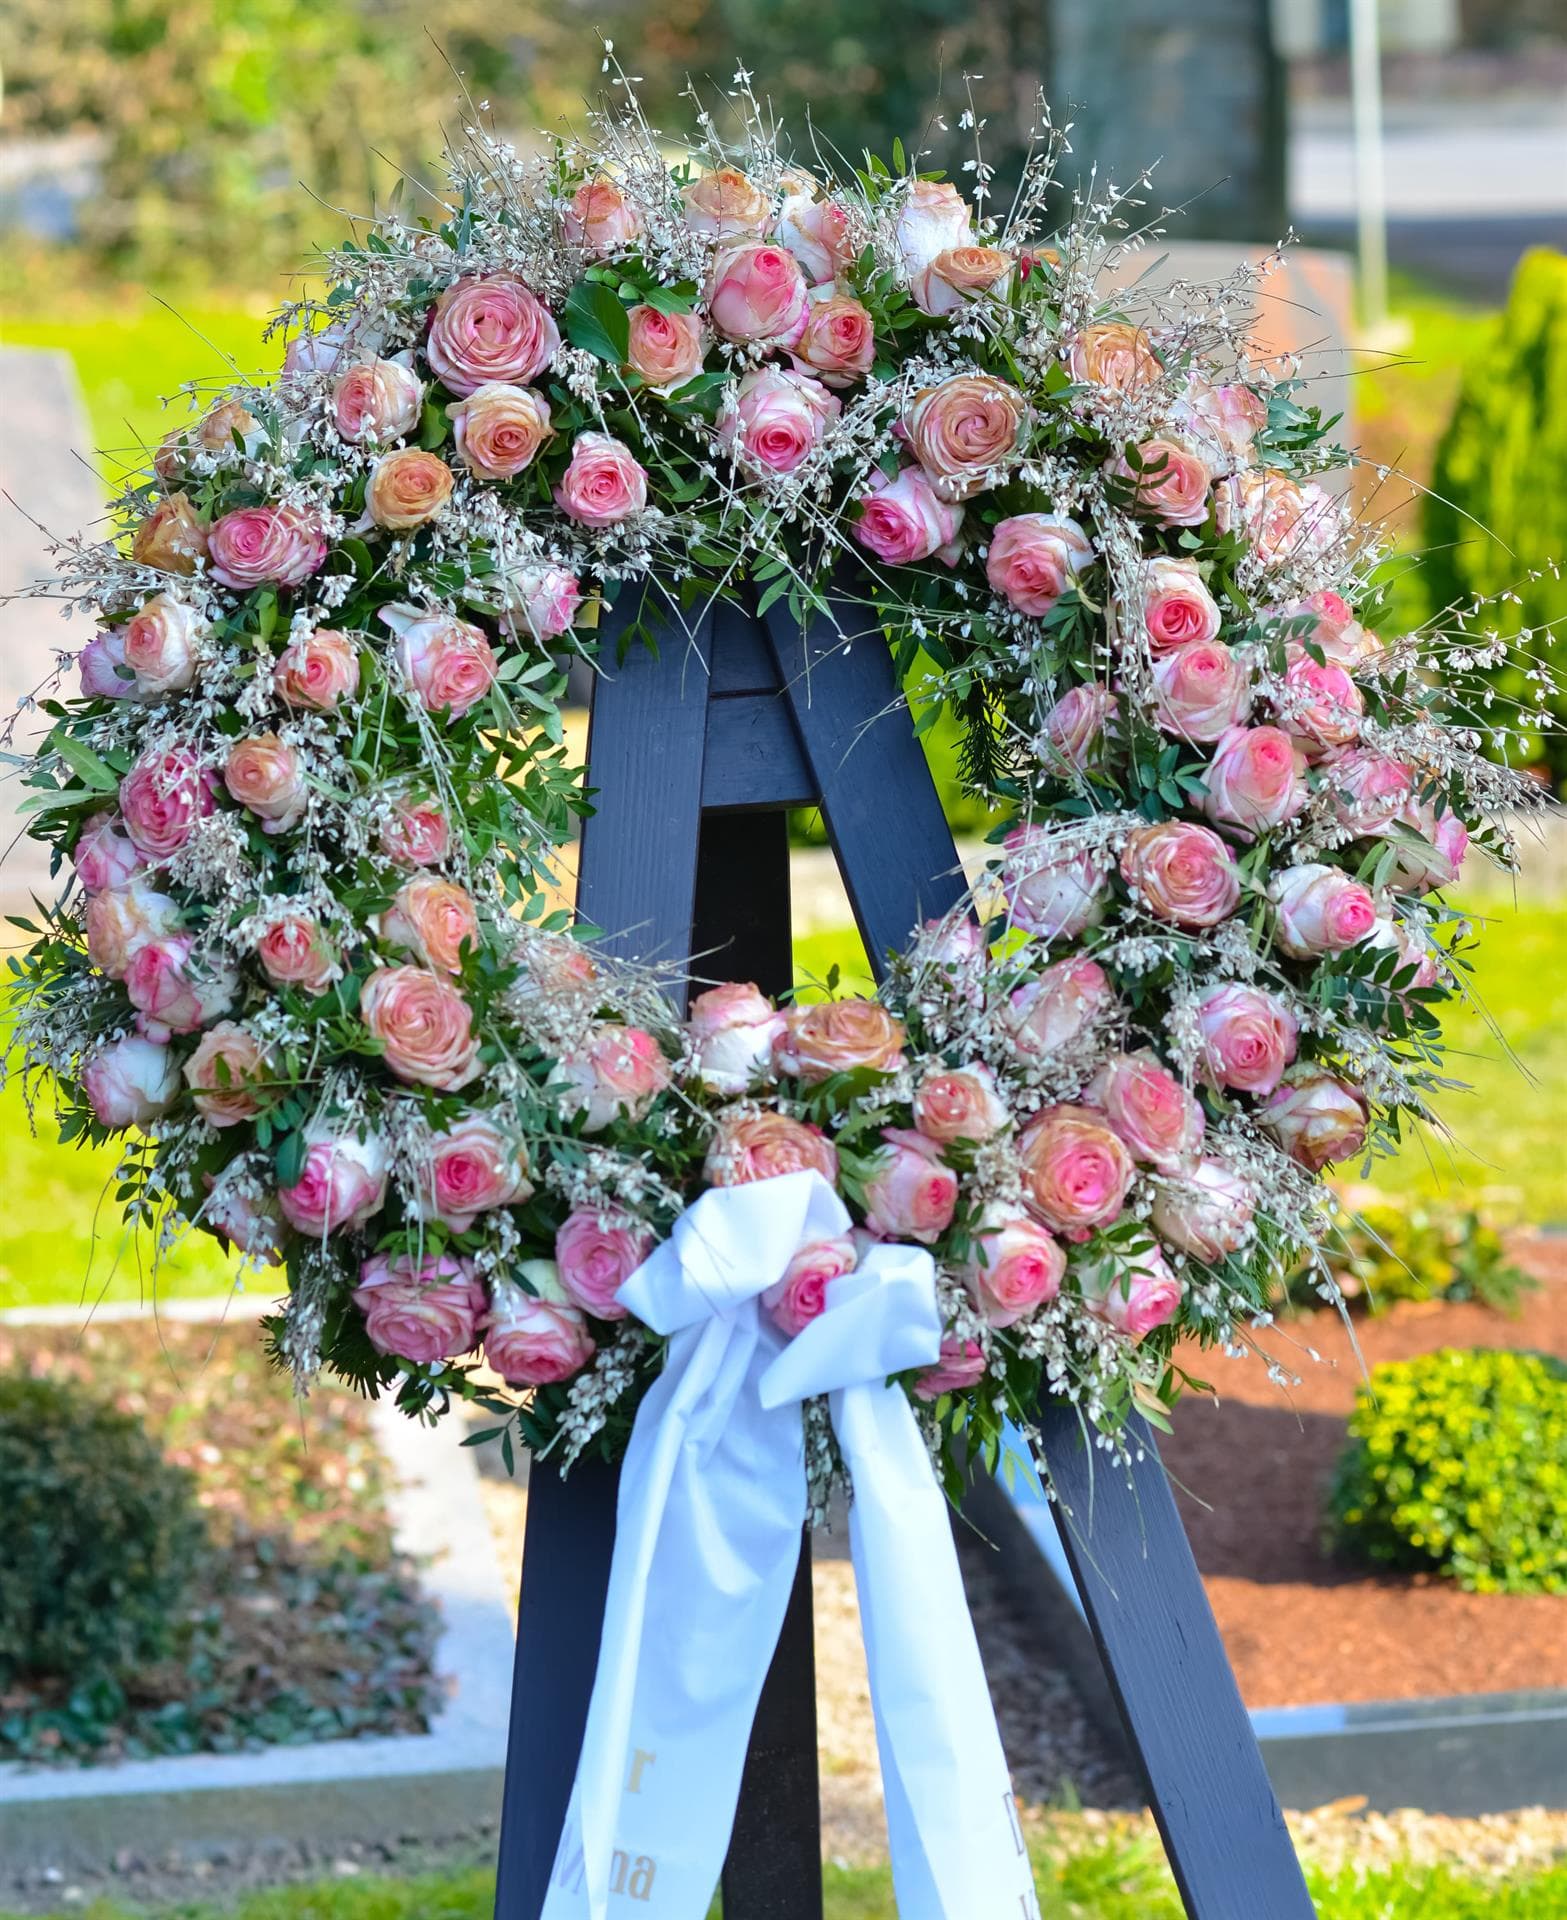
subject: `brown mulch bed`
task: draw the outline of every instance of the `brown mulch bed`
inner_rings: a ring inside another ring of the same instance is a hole
[[[1245,1700],[1256,1707],[1567,1687],[1567,1602],[1552,1596],[1466,1593],[1440,1576],[1379,1574],[1328,1556],[1322,1541],[1324,1500],[1363,1368],[1448,1347],[1530,1348],[1567,1358],[1567,1243],[1527,1238],[1512,1248],[1518,1263],[1543,1283],[1513,1318],[1480,1305],[1410,1302],[1352,1321],[1359,1356],[1339,1316],[1330,1309],[1283,1320],[1260,1337],[1270,1355],[1301,1380],[1299,1386],[1275,1387],[1255,1357],[1231,1362],[1214,1353],[1187,1356],[1194,1375],[1212,1382],[1221,1396],[1218,1405],[1192,1395],[1177,1410],[1174,1435],[1161,1444],[1200,1569]]]

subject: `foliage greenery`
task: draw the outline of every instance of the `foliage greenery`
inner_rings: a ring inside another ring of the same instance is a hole
[[[1515,1311],[1523,1294],[1536,1284],[1509,1259],[1501,1231],[1491,1215],[1477,1206],[1432,1199],[1397,1200],[1375,1193],[1351,1198],[1352,1213],[1337,1245],[1323,1250],[1340,1291],[1349,1305],[1373,1312],[1399,1301],[1476,1302],[1503,1311]],[[1315,1264],[1305,1261],[1288,1277],[1287,1298],[1301,1307],[1320,1305]]]
[[[1447,1349],[1375,1368],[1359,1392],[1330,1499],[1333,1528],[1340,1548],[1358,1558],[1398,1568],[1441,1572],[1471,1591],[1567,1593],[1567,1365],[1543,1355],[1498,1351]]]

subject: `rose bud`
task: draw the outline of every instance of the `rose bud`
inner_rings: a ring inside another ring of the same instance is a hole
[[[1203,1044],[1203,1068],[1206,1079],[1213,1087],[1260,1094],[1273,1092],[1296,1053],[1299,1028],[1295,1017],[1281,1001],[1267,992],[1239,984],[1230,984],[1212,991],[1198,1004],[1197,1013]]]
[[[872,1161],[872,1171],[865,1183],[866,1224],[873,1233],[885,1237],[932,1243],[950,1226],[958,1197],[958,1175],[941,1161],[939,1146],[919,1133],[908,1129],[883,1128],[880,1135],[884,1145]]]
[[[481,940],[476,906],[467,891],[457,884],[423,872],[402,885],[389,908],[374,923],[380,938],[394,947],[413,952],[428,965],[448,974],[461,971],[464,948],[476,953]]]
[[[252,1119],[261,1107],[254,1085],[265,1077],[267,1070],[262,1049],[252,1033],[240,1024],[223,1019],[206,1031],[184,1066],[185,1080],[193,1091],[194,1103],[211,1127],[224,1128]]]
[[[803,334],[810,306],[806,283],[798,262],[786,248],[769,243],[746,243],[722,247],[713,260],[704,298],[714,329],[728,341],[743,344],[753,343],[786,349],[796,346]]]
[[[1355,749],[1335,758],[1327,769],[1325,784],[1331,796],[1336,820],[1352,835],[1370,837],[1381,835],[1399,819],[1410,802],[1414,786],[1413,770],[1407,765],[1371,749]]]
[[[334,419],[339,436],[348,443],[396,441],[415,431],[421,421],[424,386],[404,357],[387,359],[369,358],[339,373],[333,385]]]
[[[453,474],[447,463],[434,453],[418,447],[403,447],[380,457],[371,468],[366,491],[366,511],[373,524],[390,532],[412,532],[436,519],[449,503],[453,487]]]
[[[479,1318],[487,1302],[470,1260],[449,1256],[416,1259],[411,1254],[379,1254],[363,1262],[359,1283],[351,1297],[364,1315],[366,1336],[379,1353],[426,1366],[467,1353],[476,1346]]]
[[[774,1045],[785,1035],[786,1019],[754,984],[729,983],[708,989],[693,1000],[686,1025],[693,1049],[693,1067],[698,1078],[708,1091],[728,1095],[743,1094],[758,1078],[768,1078]]]
[[[739,170],[725,166],[708,173],[684,188],[683,197],[686,225],[694,232],[723,239],[765,232],[772,214],[770,199]]]
[[[1391,877],[1393,884],[1421,892],[1448,887],[1456,881],[1469,846],[1469,832],[1451,809],[1437,813],[1434,804],[1423,801],[1406,806],[1401,822],[1420,835],[1424,844],[1416,845],[1402,839],[1395,841],[1396,857]]]
[[[1130,834],[1120,860],[1120,873],[1137,902],[1158,918],[1191,931],[1217,926],[1236,910],[1240,897],[1240,878],[1234,859],[1221,837],[1208,829],[1187,821],[1166,821],[1137,828]]]
[[[1037,978],[1013,991],[1004,1021],[1019,1052],[1040,1058],[1059,1052],[1080,1038],[1114,1005],[1115,995],[1103,970],[1094,960],[1082,955],[1062,959],[1045,968]]]
[[[241,401],[230,399],[215,405],[202,418],[193,432],[188,428],[173,431],[161,442],[153,461],[153,472],[168,485],[172,485],[199,454],[232,457],[236,433],[250,449],[258,432],[258,422]]]
[[[876,343],[872,315],[859,301],[848,295],[835,295],[828,299],[811,301],[801,336],[790,351],[795,369],[812,373],[831,387],[846,388],[869,373],[875,361]]]
[[[633,307],[628,314],[627,366],[652,390],[667,393],[681,388],[703,371],[706,343],[700,319],[695,313],[666,313],[646,304]]]
[[[1195,563],[1191,561],[1160,556],[1146,562],[1143,577],[1143,620],[1150,647],[1156,655],[1217,639],[1223,618]]]
[[[514,275],[463,278],[446,289],[437,301],[424,351],[431,369],[451,393],[463,398],[490,382],[528,383],[547,367],[560,347],[560,336],[554,320],[536,296]]]
[[[1047,1225],[1074,1242],[1086,1239],[1094,1228],[1110,1225],[1120,1214],[1135,1168],[1126,1146],[1100,1115],[1082,1106],[1060,1105],[1040,1110],[1021,1135],[1018,1148],[1025,1192],[1032,1211]]]
[[[485,1361],[510,1385],[525,1388],[567,1380],[584,1368],[595,1352],[595,1343],[580,1311],[568,1299],[550,1261],[534,1260],[523,1262],[519,1273],[536,1290],[532,1297],[510,1283],[495,1286],[493,1308],[483,1320]]]
[[[141,756],[120,784],[119,801],[126,832],[139,851],[151,862],[164,862],[186,844],[197,821],[213,811],[213,779],[189,748],[177,746],[162,750],[151,749]]]
[[[523,1202],[534,1192],[524,1146],[504,1133],[485,1112],[472,1112],[431,1138],[428,1162],[421,1176],[420,1215],[443,1223],[455,1233],[466,1233],[479,1213]]]
[[[224,772],[225,785],[232,798],[260,820],[267,835],[288,831],[303,818],[307,807],[307,784],[298,754],[274,733],[268,732],[238,741],[229,753]]]
[[[134,673],[125,663],[125,643],[123,629],[104,629],[79,650],[77,660],[81,696],[86,699],[103,698],[118,700],[134,697],[138,690]]]
[[[111,809],[105,809],[87,817],[72,853],[77,880],[84,893],[91,894],[124,887],[143,869],[145,862],[125,831],[120,815]]]
[[[977,1062],[953,1069],[930,1067],[920,1080],[913,1099],[913,1115],[916,1129],[928,1138],[944,1145],[962,1140],[978,1144],[990,1139],[1010,1125],[1011,1115],[990,1068]]]
[[[214,1180],[211,1175],[203,1176],[209,1193],[201,1208],[197,1223],[206,1228],[227,1250],[271,1266],[283,1260],[286,1229],[274,1196],[255,1195],[229,1179]]]
[[[774,226],[773,237],[790,250],[800,264],[803,273],[812,287],[828,285],[854,262],[854,249],[845,208],[831,200],[817,200],[810,186],[801,191],[785,195]]]
[[[1066,1264],[1064,1252],[1052,1236],[1028,1217],[990,1210],[972,1239],[970,1254],[962,1269],[965,1285],[989,1325],[1004,1329],[1058,1295]]]
[[[1228,826],[1246,840],[1277,827],[1294,817],[1305,804],[1309,794],[1303,775],[1303,756],[1288,734],[1277,728],[1235,726],[1221,736],[1205,776],[1203,809],[1215,824]]]
[[[1194,1164],[1200,1152],[1206,1129],[1202,1106],[1149,1051],[1132,1054],[1113,1053],[1100,1068],[1083,1095],[1085,1105],[1100,1111],[1136,1159],[1169,1174]]]
[[[317,331],[297,333],[288,343],[284,355],[283,367],[285,375],[298,376],[333,371],[342,364],[353,343],[353,329],[345,322],[334,322]]]
[[[147,1038],[164,1043],[173,1036],[198,1030],[232,1006],[238,987],[237,975],[227,967],[193,961],[194,941],[187,935],[169,935],[140,945],[127,963],[124,984],[132,1004],[137,1010],[137,1029]]]
[[[380,617],[397,637],[396,659],[406,681],[421,705],[431,712],[445,713],[451,720],[463,717],[491,690],[500,667],[487,637],[479,627],[446,613],[399,603],[381,607]]]
[[[263,586],[297,587],[320,569],[326,559],[327,541],[319,522],[311,514],[293,506],[259,506],[226,513],[213,524],[208,537],[209,567],[214,578],[241,593]]]
[[[1241,1248],[1249,1238],[1257,1198],[1251,1183],[1219,1159],[1205,1158],[1181,1179],[1160,1186],[1151,1213],[1151,1224],[1162,1239],[1204,1265],[1213,1266]]]
[[[489,383],[445,409],[453,424],[456,453],[468,471],[485,479],[507,480],[525,471],[552,435],[551,412],[546,400],[532,390],[504,383]]]
[[[144,946],[177,930],[180,922],[180,909],[174,898],[158,892],[138,877],[127,885],[98,892],[88,901],[83,923],[89,960],[111,978],[122,979],[136,953]]]
[[[386,1067],[401,1080],[450,1092],[469,1084],[478,1073],[478,1036],[473,1032],[471,1008],[456,989],[418,965],[379,968],[370,975],[361,992],[360,1013],[370,1037],[380,1043]]]
[[[257,958],[268,979],[276,986],[295,987],[317,996],[341,973],[337,959],[319,923],[307,913],[289,912],[274,916],[261,928],[256,945]]]
[[[301,1233],[316,1240],[343,1228],[363,1226],[382,1206],[386,1191],[388,1164],[385,1148],[377,1138],[361,1139],[315,1121],[304,1129],[305,1159],[298,1181],[279,1190],[278,1202],[285,1219]]]
[[[910,565],[935,556],[951,567],[958,557],[957,537],[963,521],[963,508],[940,500],[926,474],[917,467],[904,467],[893,481],[878,469],[871,473],[866,494],[860,496],[853,532],[859,543],[888,564]]]
[[[1075,520],[1063,515],[1032,513],[1006,518],[994,528],[986,560],[986,575],[991,588],[1017,611],[1039,618],[1049,612],[1082,572],[1096,561],[1096,552],[1086,532]]]
[[[923,1400],[934,1401],[947,1394],[966,1391],[984,1377],[988,1365],[983,1350],[977,1342],[947,1335],[942,1338],[939,1361],[917,1375],[913,1384],[914,1395]]]
[[[1074,938],[1101,917],[1104,909],[1105,877],[1096,854],[1090,850],[1062,853],[1058,834],[1049,827],[1023,826],[1012,830],[1003,842],[1007,857],[999,876],[1012,922],[1046,941]]]
[[[756,1113],[725,1113],[719,1118],[704,1166],[704,1176],[710,1185],[722,1187],[746,1184],[788,1173],[813,1170],[835,1185],[838,1175],[837,1152],[819,1127],[767,1109]]]
[[[602,258],[635,242],[642,232],[641,218],[617,185],[609,179],[600,178],[580,184],[562,218],[563,233],[568,240],[594,256]]]
[[[990,246],[966,245],[947,249],[935,256],[911,282],[911,293],[916,305],[924,312],[935,317],[944,316],[986,295],[1005,299],[1016,264],[1014,256]]]
[[[392,818],[381,827],[379,845],[388,858],[405,867],[426,867],[438,864],[448,856],[450,831],[444,810],[437,802],[401,799],[395,802]]]
[[[966,912],[941,919],[928,919],[921,925],[921,950],[924,960],[947,969],[965,968],[985,955],[988,950],[983,930]]]
[[[280,698],[287,706],[328,713],[359,690],[360,672],[357,646],[348,634],[319,626],[291,641],[279,656],[274,667],[274,685]]]
[[[1361,1091],[1322,1067],[1302,1063],[1287,1074],[1262,1109],[1260,1119],[1291,1157],[1315,1173],[1331,1163],[1354,1158],[1365,1147],[1370,1115],[1369,1104]]]
[[[1125,394],[1156,384],[1164,371],[1145,331],[1124,322],[1106,322],[1089,326],[1073,340],[1069,356],[1069,367],[1073,381]]]
[[[1158,1248],[1150,1248],[1133,1256],[1118,1270],[1101,1261],[1094,1277],[1083,1282],[1083,1297],[1089,1311],[1136,1342],[1174,1318],[1181,1305],[1181,1287]]]
[[[134,674],[137,697],[148,698],[189,688],[195,677],[199,645],[209,629],[206,622],[195,609],[161,593],[145,603],[120,632],[123,665]]]
[[[744,375],[731,406],[719,419],[715,436],[748,467],[764,475],[792,473],[822,442],[828,429],[841,412],[841,403],[822,383],[808,376],[768,367]]]
[[[1116,709],[1116,698],[1107,688],[1089,683],[1083,683],[1069,689],[1054,705],[1045,716],[1038,745],[1039,757],[1048,763],[1053,755],[1079,772],[1087,771],[1094,749]]]
[[[1220,642],[1190,644],[1154,660],[1152,672],[1155,691],[1155,719],[1164,731],[1194,744],[1212,744],[1248,718],[1254,703],[1250,670],[1237,654]]]
[[[761,1305],[779,1331],[791,1340],[826,1309],[828,1284],[857,1268],[858,1256],[854,1240],[846,1236],[805,1242],[792,1258],[781,1279],[761,1294]]]
[[[115,1131],[134,1125],[144,1126],[168,1111],[178,1096],[180,1084],[179,1068],[169,1047],[142,1037],[129,1036],[113,1042],[93,1054],[81,1071],[82,1088],[99,1124]]]
[[[647,504],[647,474],[625,445],[607,434],[585,431],[575,437],[571,460],[555,493],[556,505],[570,518],[593,529],[615,525],[643,511]]]
[[[172,573],[187,575],[196,572],[198,561],[207,556],[209,550],[208,535],[186,495],[181,491],[164,497],[138,527],[132,542],[131,557],[137,564]]]
[[[905,1034],[902,1025],[875,1001],[852,997],[790,1009],[784,1018],[784,1029],[773,1047],[777,1070],[813,1085],[841,1072],[868,1071],[884,1075],[894,1073],[902,1065]]]
[[[584,1133],[600,1132],[618,1116],[634,1121],[643,1117],[661,1091],[670,1084],[670,1066],[654,1036],[636,1027],[606,1022],[596,1028],[582,1048],[558,1061],[553,1084],[563,1089],[561,1105],[567,1116],[581,1115]]]
[[[1307,960],[1342,951],[1365,940],[1376,924],[1376,905],[1370,890],[1339,868],[1315,863],[1286,869],[1273,883],[1269,893],[1276,907],[1275,940],[1280,949],[1292,959]]]
[[[644,1223],[620,1212],[578,1208],[560,1225],[555,1238],[555,1254],[560,1281],[577,1307],[601,1320],[623,1319],[628,1311],[616,1297],[621,1286],[647,1258],[656,1241],[650,1228]]]
[[[1380,951],[1394,951],[1400,956],[1393,977],[1398,992],[1435,985],[1443,973],[1439,954],[1415,928],[1389,918],[1378,918],[1364,944]]]
[[[996,482],[1014,454],[1027,413],[1027,403],[1019,390],[987,375],[959,375],[918,391],[901,422],[909,445],[940,499],[960,502]]]
[[[561,568],[552,566],[509,568],[503,576],[505,618],[514,636],[523,631],[540,643],[557,638],[571,630],[583,597],[578,577]]]
[[[912,283],[939,254],[973,244],[971,212],[952,183],[917,178],[911,182],[898,217],[895,239],[907,276]]]

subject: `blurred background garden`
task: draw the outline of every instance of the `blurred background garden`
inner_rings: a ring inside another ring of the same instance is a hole
[[[764,75],[780,112],[850,159],[901,139],[954,166],[968,90],[1002,181],[1014,167],[1037,87],[1074,123],[1075,157],[1122,177],[1158,157],[1153,201],[1182,208],[1169,243],[1208,243],[1207,270],[1296,230],[1304,248],[1274,319],[1281,343],[1306,354],[1364,463],[1362,502],[1394,535],[1395,610],[1411,626],[1475,594],[1501,594],[1496,620],[1543,654],[1567,618],[1567,285],[1567,9],[1552,0],[1015,0],[911,0],[895,13],[854,0],[450,0],[435,13],[411,0],[5,0],[0,38],[0,456],[3,589],[47,566],[46,543],[21,512],[53,499],[90,511],[105,481],[158,442],[180,384],[275,366],[265,317],[310,278],[309,252],[400,192],[414,206],[433,190],[442,135],[476,110],[519,142],[576,117],[601,84],[599,32],[612,38],[655,118],[675,121],[688,82],[719,99],[738,60]],[[13,1382],[96,1379],[179,1473],[200,1473],[201,1541],[168,1516],[148,1518],[193,1627],[93,1653],[109,1691],[96,1701],[37,1681],[15,1625],[41,1603],[0,1574],[0,1758],[219,1750],[424,1724],[433,1628],[379,1508],[386,1472],[358,1406],[330,1394],[297,1425],[281,1384],[260,1379],[250,1329],[200,1335],[128,1323],[125,1331],[0,1326],[0,1510],[25,1482],[41,1509],[72,1494],[5,1436],[47,1430],[46,1409]],[[1495,924],[1477,962],[1474,1003],[1448,1022],[1456,1086],[1440,1107],[1451,1134],[1418,1138],[1351,1197],[1369,1224],[1336,1258],[1360,1305],[1404,1317],[1372,1357],[1405,1362],[1443,1346],[1534,1348],[1567,1359],[1567,995],[1567,833],[1552,819],[1513,878],[1466,871],[1459,901]],[[0,1311],[71,1310],[152,1299],[151,1245],[119,1228],[110,1152],[62,1150],[14,1081],[1,1091]],[[1327,1815],[1304,1829],[1324,1913],[1346,1919],[1567,1913],[1567,1816],[1513,1832],[1409,1821],[1370,1840]],[[1145,1920],[1181,1911],[1130,1789],[1067,1743],[1037,1775],[1050,1810],[1034,1829],[1047,1914]],[[426,1855],[371,1841],[288,1857],[287,1874],[337,1883],[250,1897],[249,1920],[462,1920],[488,1911],[484,1868],[381,1887],[354,1883]],[[196,1868],[8,1871],[0,1856],[0,1916],[128,1898],[168,1915],[207,1913]],[[866,971],[817,821],[797,821],[797,963],[803,984]],[[32,684],[24,667],[75,637],[37,605],[0,607],[6,702]],[[212,1241],[166,1255],[155,1279],[160,1299],[225,1297],[235,1273]],[[892,1912],[883,1870],[854,1851],[828,1882],[831,1920]],[[317,1667],[276,1674],[261,1625],[272,1607],[306,1609]],[[950,732],[927,737],[960,842],[977,844],[986,824],[961,792]],[[1529,1522],[1567,1576],[1567,1502],[1558,1485]],[[377,1650],[347,1688],[320,1680],[362,1627]],[[1567,733],[1527,748],[1540,781],[1567,787]],[[1532,1444],[1567,1449],[1559,1378]],[[435,1864],[481,1860],[493,1840],[480,1822]],[[1379,58],[1356,79],[1351,26],[1379,26]],[[266,1872],[218,1866],[213,1897],[238,1896]],[[1357,1384],[1349,1376],[1323,1459],[1331,1477]],[[1304,1522],[1311,1552],[1328,1557],[1326,1495]],[[157,1680],[132,1699],[115,1671],[133,1655]],[[514,1514],[496,1521],[503,1556],[516,1553]],[[1441,1305],[1464,1319],[1407,1330]]]

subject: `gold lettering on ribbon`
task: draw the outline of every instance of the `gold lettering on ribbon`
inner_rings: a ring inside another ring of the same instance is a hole
[[[656,1754],[637,1747],[634,1751],[626,1792],[639,1795],[644,1769],[656,1762]]]
[[[639,1856],[634,1865],[629,1882],[629,1892],[632,1899],[641,1902],[650,1901],[656,1870],[656,1862],[650,1856]]]

